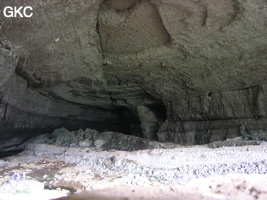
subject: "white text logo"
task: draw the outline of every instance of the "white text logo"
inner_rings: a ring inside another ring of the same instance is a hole
[[[26,7],[21,6],[17,8],[16,6],[12,7],[10,6],[6,6],[3,11],[4,16],[8,18],[13,17],[28,17],[26,18],[32,17],[33,13],[33,8],[30,6],[24,6]]]

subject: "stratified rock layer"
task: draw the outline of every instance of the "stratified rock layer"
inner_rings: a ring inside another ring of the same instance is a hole
[[[255,139],[266,139],[267,131],[267,100],[266,96],[267,86],[267,42],[266,33],[267,3],[263,0],[240,1],[232,0],[205,0],[199,1],[189,0],[132,0],[122,1],[118,0],[68,1],[36,1],[2,0],[0,4],[1,9],[7,6],[32,6],[34,14],[32,18],[6,18],[0,13],[0,114],[1,150],[11,149],[29,137],[50,131],[63,126],[72,129],[89,127],[99,130],[107,130],[120,131],[128,134],[184,144],[200,144],[240,136]],[[148,108],[153,120],[148,119],[139,108]]]

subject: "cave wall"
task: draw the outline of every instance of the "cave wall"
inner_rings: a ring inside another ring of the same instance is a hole
[[[107,130],[112,130],[121,132],[125,132],[123,125],[121,125],[119,114],[106,110],[87,107],[81,105],[71,104],[66,102],[48,98],[31,89],[27,85],[27,81],[14,72],[18,62],[17,56],[11,55],[9,51],[1,50],[0,59],[0,71],[2,76],[0,82],[0,142],[1,140],[0,150],[13,150],[22,142],[29,138],[37,135],[51,132],[55,129],[63,126],[71,130],[75,129],[91,127],[102,131]]]
[[[167,119],[157,134],[159,141],[167,141],[185,144],[202,144],[217,140],[222,140],[239,136],[250,138],[266,139],[266,116],[267,102],[266,94],[267,56],[265,31],[266,25],[266,2],[262,1],[169,1],[149,1],[150,5],[156,7],[167,32],[170,36],[170,40],[166,43],[157,47],[151,46],[137,52],[124,53],[110,52],[105,53],[105,59],[108,64],[105,74],[111,81],[114,76],[120,80],[120,84],[131,84],[141,85],[146,91],[164,102],[167,112]],[[109,28],[113,29],[114,24]]]
[[[267,124],[266,116],[267,110],[267,103],[266,98],[267,88],[266,84],[259,85],[240,90],[218,93],[214,94],[210,93],[196,97],[174,101],[167,105],[168,110],[169,112],[167,121],[161,128],[158,133],[159,141],[173,141],[184,144],[204,144],[209,142],[242,136],[248,139],[253,139],[266,140]]]
[[[266,97],[267,71],[267,40],[266,36],[267,20],[267,3],[263,0],[224,0],[220,1],[212,0],[145,0],[41,1],[2,0],[0,4],[1,11],[5,6],[32,6],[34,11],[33,18],[6,18],[0,13],[0,113],[1,121],[0,125],[2,148],[8,149],[30,136],[46,132],[58,127],[64,126],[72,129],[85,127],[123,131],[127,134],[149,137],[162,141],[175,142],[183,144],[201,144],[238,136],[266,139],[267,131],[266,117],[267,113]],[[164,107],[164,114],[151,107]]]

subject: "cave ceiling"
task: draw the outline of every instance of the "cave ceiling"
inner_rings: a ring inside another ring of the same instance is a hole
[[[18,64],[15,72],[26,79],[30,88],[53,98],[86,105],[105,107],[112,106],[111,99],[117,99],[116,103],[121,104],[127,103],[127,98],[137,104],[146,98],[144,94],[148,93],[156,99],[167,101],[179,98],[201,95],[212,92],[237,90],[266,82],[266,16],[266,1],[206,0],[199,1],[195,0],[162,0],[138,1],[134,0],[82,1],[3,1],[1,6],[8,5],[31,5],[35,12],[33,18],[1,19],[1,42],[18,57]]]

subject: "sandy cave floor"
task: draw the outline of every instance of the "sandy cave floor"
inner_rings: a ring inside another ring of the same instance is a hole
[[[232,147],[226,147],[215,149],[204,148],[200,147],[188,148],[161,149],[145,150],[130,152],[115,151],[109,152],[91,152],[87,149],[74,148],[61,155],[56,155],[50,154],[38,156],[25,152],[9,157],[0,159],[0,200],[29,199],[47,200],[71,195],[63,199],[144,199],[217,199],[234,200],[267,199],[267,145],[258,145],[256,146]],[[212,165],[214,173],[203,174],[202,170],[195,167],[204,168],[203,162]],[[174,169],[182,174],[179,181],[177,176],[173,178]],[[14,176],[15,171],[21,175],[20,180],[14,180]],[[183,172],[184,166],[188,166],[185,171],[189,178],[185,178]],[[227,159],[226,152],[229,152],[229,159],[225,161]],[[235,162],[241,163],[239,167]],[[130,170],[123,169],[128,166]],[[88,160],[82,163],[81,160]],[[218,175],[217,171],[222,174]],[[83,192],[78,195],[76,193]],[[213,165],[215,161],[217,164]]]

